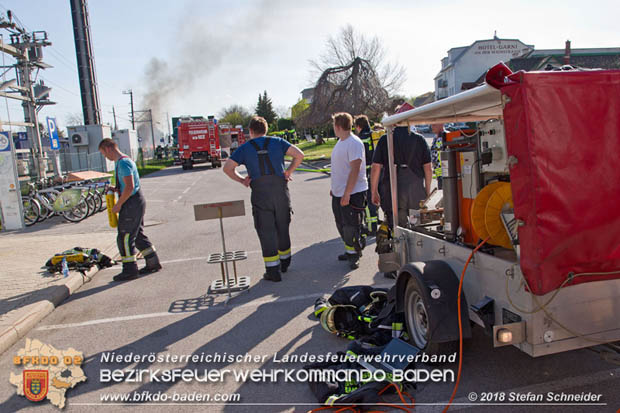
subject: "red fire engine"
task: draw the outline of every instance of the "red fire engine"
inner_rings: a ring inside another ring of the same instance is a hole
[[[241,125],[233,127],[227,124],[218,124],[214,116],[208,116],[208,119],[191,117],[181,118],[178,125],[178,136],[179,156],[184,170],[192,169],[194,164],[200,163],[211,162],[213,168],[221,167],[222,159],[226,158],[238,147],[247,141]]]
[[[213,116],[209,116],[208,119],[183,118],[179,120],[178,133],[179,156],[182,162],[183,169],[192,169],[194,164],[198,163],[211,162],[214,168],[221,166],[221,151],[218,127],[217,122]]]

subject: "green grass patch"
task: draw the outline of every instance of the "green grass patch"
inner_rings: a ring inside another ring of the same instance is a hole
[[[338,140],[337,138],[332,138],[325,141],[325,143],[318,145],[313,141],[311,142],[303,142],[297,145],[299,149],[303,151],[305,156],[304,161],[328,160],[331,159],[331,155],[332,151]]]
[[[135,162],[138,170],[139,177],[142,177],[151,173],[156,172],[172,165],[174,160],[149,160],[144,163],[143,168],[140,162]],[[111,185],[114,186],[116,181],[115,171],[111,171],[110,174],[112,175],[110,179]]]
[[[151,173],[167,168],[173,164],[173,160],[152,160],[144,163],[144,165],[137,164],[139,176],[142,177]]]

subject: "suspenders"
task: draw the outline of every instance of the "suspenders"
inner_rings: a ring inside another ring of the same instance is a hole
[[[272,164],[268,155],[268,146],[270,141],[270,137],[265,137],[265,139],[262,150],[259,146],[253,139],[248,142],[253,146],[257,153],[258,157],[259,165],[261,176],[270,175],[275,175],[275,170]],[[266,173],[266,169],[268,169],[269,173]]]

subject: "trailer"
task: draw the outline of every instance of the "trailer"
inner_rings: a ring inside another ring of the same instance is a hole
[[[397,223],[397,172],[394,164],[393,130],[395,126],[457,122],[466,122],[472,129],[463,129],[444,140],[441,155],[443,190],[435,193],[441,201],[431,205],[432,199],[427,200],[421,210],[410,210],[407,227],[394,227],[391,253],[380,255],[380,267],[394,263],[397,269],[397,310],[404,311],[412,342],[431,355],[451,349],[459,338],[458,291],[462,281],[461,308],[462,337],[470,337],[472,324],[480,325],[491,336],[495,347],[511,345],[534,357],[602,344],[620,340],[620,169],[615,165],[620,141],[620,70],[582,70],[513,73],[501,63],[487,72],[485,84],[433,103],[384,118],[382,122],[387,129],[393,222]]]

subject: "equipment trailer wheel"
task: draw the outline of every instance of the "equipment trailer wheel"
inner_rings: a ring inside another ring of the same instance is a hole
[[[457,342],[437,342],[433,341],[432,332],[429,328],[431,321],[435,315],[432,313],[430,303],[431,298],[428,290],[425,286],[421,286],[415,277],[411,277],[406,287],[404,300],[405,308],[405,317],[408,331],[411,343],[419,348],[426,354],[431,355],[449,354],[454,352],[458,347],[456,346]]]

